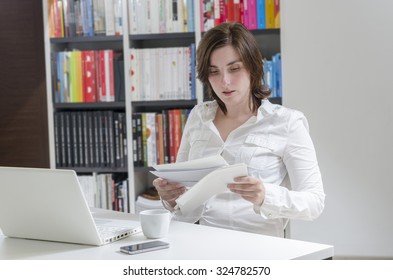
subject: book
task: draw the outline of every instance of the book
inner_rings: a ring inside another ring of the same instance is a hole
[[[216,26],[226,21],[226,5],[225,0],[214,0],[214,26]]]
[[[143,113],[145,114],[146,124],[145,128],[146,130],[146,143],[147,161],[147,165],[145,166],[151,166],[157,162],[156,157],[156,146],[157,148],[156,139],[156,120],[155,113],[150,112],[148,113]]]
[[[214,8],[213,1],[215,0],[199,0],[200,2],[200,17],[201,31],[204,32],[214,27]]]
[[[280,28],[280,0],[274,0],[274,28]]]
[[[257,6],[256,1],[258,0],[245,0],[246,3],[247,1],[248,15],[248,25],[249,23],[248,29],[253,30],[258,28],[257,17]]]
[[[96,102],[96,74],[95,76],[96,69],[95,71],[96,64],[94,52],[93,50],[85,50],[87,51],[82,51],[82,60],[84,81],[83,85],[84,89],[83,94],[84,92],[84,102]]]
[[[274,8],[274,1],[276,0],[265,0],[265,6],[266,24],[266,28],[270,29],[275,27],[274,21],[275,23]]]
[[[75,1],[73,0],[63,0],[64,23],[64,33],[65,37],[74,37],[76,36],[76,32],[75,13]]]
[[[256,8],[257,24],[257,28],[260,29],[265,29],[266,27],[266,15],[265,10],[266,12],[265,5],[265,0],[256,0]]]
[[[106,31],[105,22],[105,4],[104,0],[93,0],[93,5],[94,31],[94,35],[105,35]]]
[[[138,9],[137,4],[138,4],[136,0],[128,0],[128,18],[129,34],[137,34],[138,32],[138,24],[137,13]],[[164,0],[160,0],[162,1]]]
[[[159,164],[164,164],[164,143],[163,136],[164,138],[163,125],[163,117],[162,113],[157,113],[156,116],[156,146],[157,144],[156,152],[156,156],[157,158],[156,163]]]
[[[105,0],[105,26],[106,36],[114,36],[115,34],[115,22],[114,5],[113,0]]]
[[[114,15],[114,26],[115,34],[116,36],[120,36],[123,35],[123,27],[122,8],[122,1],[124,0],[114,0],[114,5],[113,9]]]

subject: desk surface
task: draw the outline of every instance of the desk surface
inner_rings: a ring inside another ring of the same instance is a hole
[[[231,230],[172,221],[167,237],[161,240],[170,242],[170,248],[161,250],[134,255],[127,255],[120,252],[119,247],[133,243],[150,241],[141,233],[113,243],[99,247],[74,244],[52,242],[12,238],[5,237],[0,233],[0,259],[33,259],[46,260],[50,259],[61,260],[76,260],[85,259],[89,260],[102,259],[109,260],[113,259],[128,260],[132,259],[147,260],[177,260],[258,260],[311,259],[324,259],[333,257],[333,246],[254,234]],[[138,219],[136,215],[104,211],[94,215],[103,218],[114,218],[124,220],[133,220]]]

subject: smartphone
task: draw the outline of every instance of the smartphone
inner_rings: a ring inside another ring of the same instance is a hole
[[[151,242],[140,243],[126,246],[122,246],[120,249],[121,252],[128,254],[135,254],[152,251],[162,249],[169,248],[169,243],[168,243],[161,241],[149,241]]]

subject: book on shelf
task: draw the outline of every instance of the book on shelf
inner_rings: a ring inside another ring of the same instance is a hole
[[[105,0],[93,0],[93,5],[94,29],[94,35],[104,35],[106,34],[105,17]]]
[[[281,25],[280,20],[280,0],[274,0],[274,27],[276,28],[280,28]]]
[[[49,24],[50,38],[77,37],[89,37],[106,35],[107,36],[118,36],[123,34],[122,2],[127,0],[48,0],[48,20]]]
[[[193,32],[194,30],[193,18],[194,10],[194,0],[128,0],[128,5],[129,31],[131,35],[142,34],[172,33],[185,32]]]
[[[75,10],[75,0],[63,0],[63,5],[64,33],[64,37],[75,37],[76,35],[76,31]]]
[[[106,33],[104,33],[108,36],[114,36],[115,34],[115,21],[114,6],[114,2],[116,1],[110,0],[105,0],[105,29]]]
[[[55,136],[56,167],[85,167],[92,168],[96,167],[109,168],[117,168],[126,166],[127,158],[126,133],[125,112],[103,111],[61,111],[54,114],[55,125],[54,129],[56,133]]]
[[[265,16],[266,22],[266,28],[268,29],[275,28],[275,0],[265,0],[265,10],[266,18]]]
[[[278,98],[282,97],[282,84],[281,63],[281,55],[282,54],[278,53],[274,55],[273,55],[271,60],[264,59],[263,61],[264,77],[264,83],[267,87],[271,89],[271,97],[274,98]]]
[[[78,179],[87,202],[90,207],[99,208],[123,212],[128,213],[130,209],[128,196],[129,196],[128,184],[128,180],[121,177],[117,178],[114,174],[94,174],[92,175],[78,175]]]
[[[96,57],[93,50],[85,50],[87,51],[82,51],[82,56],[83,78],[83,90],[84,102],[95,102],[97,101],[96,74],[96,61],[95,59]]]
[[[171,109],[169,110],[162,110],[161,112],[133,113],[132,118],[133,150],[133,158],[134,166],[139,167],[144,167],[151,166],[158,163],[166,163],[175,162],[177,153],[181,142],[181,138],[185,123],[191,109]]]
[[[155,134],[156,140],[156,163],[160,164],[164,164],[165,160],[164,154],[164,144],[163,119],[163,114],[158,112],[155,116],[156,136]]]
[[[59,38],[64,37],[64,29],[63,8],[63,2],[58,0],[48,0],[48,13],[49,33],[50,37],[55,38]]]
[[[51,73],[53,82],[54,98],[55,103],[92,102],[102,102],[125,101],[125,96],[124,59],[121,52],[109,49],[103,50],[64,51],[53,53],[51,61],[52,65],[52,71]]]
[[[137,49],[134,48],[130,49],[130,71],[129,75],[131,82],[132,101],[169,100],[188,100],[195,97],[195,66],[195,45],[193,44],[188,47],[155,48]]]
[[[146,133],[146,149],[147,159],[146,166],[151,166],[151,165],[156,163],[157,159],[156,149],[157,145],[156,136],[157,138],[156,129],[156,113],[145,113],[145,119],[146,123],[145,127]]]
[[[113,59],[114,91],[114,97],[115,101],[125,101],[125,85],[124,64],[124,57],[122,53],[118,52],[114,52],[113,57],[114,55]]]
[[[280,28],[280,0],[199,0],[201,13],[200,12],[201,31],[204,32],[223,22],[241,22],[250,30],[272,28]]]

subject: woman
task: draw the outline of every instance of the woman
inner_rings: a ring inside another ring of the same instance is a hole
[[[197,69],[198,77],[207,88],[213,100],[197,105],[191,112],[184,130],[176,161],[184,161],[219,154],[230,164],[247,163],[249,176],[235,178],[237,183],[228,185],[228,191],[214,196],[196,210],[192,216],[185,216],[179,210],[175,211],[176,199],[186,191],[186,187],[179,184],[170,184],[162,178],[157,178],[153,182],[166,208],[173,211],[177,220],[192,222],[199,221],[200,224],[283,237],[285,228],[289,219],[313,220],[319,216],[323,209],[325,196],[320,172],[313,144],[309,134],[307,121],[302,113],[279,105],[272,105],[267,98],[271,91],[262,85],[263,76],[262,57],[252,34],[241,23],[223,23],[205,33],[198,47],[197,54]]]

